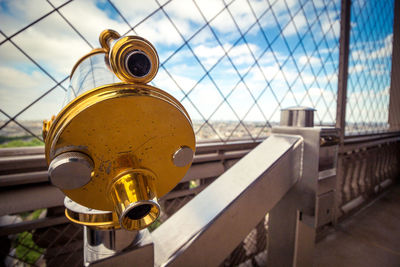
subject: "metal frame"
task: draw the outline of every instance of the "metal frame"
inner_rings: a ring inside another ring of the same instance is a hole
[[[280,266],[313,266],[313,253],[307,253],[307,251],[313,251],[315,242],[316,226],[316,198],[318,187],[318,180],[319,156],[321,128],[305,128],[283,127],[273,128],[273,133],[283,134],[300,135],[304,138],[304,146],[302,166],[303,177],[291,190],[271,211],[269,215],[269,229],[268,240],[269,244],[268,251],[268,263],[273,264],[279,263]]]
[[[389,120],[390,130],[399,130],[400,128],[400,79],[399,75],[400,71],[400,5],[399,1],[395,1],[394,8],[394,13],[393,36],[393,44],[391,77],[389,107]]]
[[[336,122],[336,128],[340,129],[340,144],[344,143],[345,130],[346,108],[347,89],[348,75],[349,50],[350,36],[350,32],[351,0],[342,0],[341,3],[340,35],[339,58],[338,88],[337,95]]]
[[[43,146],[33,148],[5,149],[0,150],[0,188],[6,189],[0,196],[0,216],[9,214],[11,209],[13,214],[43,208],[62,206],[64,197],[61,191],[49,183],[47,173],[47,165],[45,159]],[[181,182],[184,183],[194,179],[201,179],[217,177],[261,142],[261,138],[255,142],[248,140],[235,141],[224,143],[217,142],[213,143],[200,143],[197,147],[197,152],[193,164],[191,168]],[[161,200],[173,197],[176,192],[172,191],[171,195],[167,195]],[[40,197],[46,194],[46,198]],[[9,203],[13,203],[11,207]]]

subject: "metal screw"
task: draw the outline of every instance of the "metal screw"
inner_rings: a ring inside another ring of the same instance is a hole
[[[52,184],[62,189],[75,189],[83,186],[90,182],[91,178],[91,174],[93,170],[93,161],[86,155],[82,153],[78,152],[66,152],[55,157],[50,163],[48,173]]]
[[[193,150],[189,147],[185,146],[183,146],[180,148],[174,153],[173,158],[173,162],[175,166],[179,167],[183,167],[187,165],[192,162],[194,154]]]

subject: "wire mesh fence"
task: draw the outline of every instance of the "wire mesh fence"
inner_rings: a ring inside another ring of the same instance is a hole
[[[167,1],[127,2],[115,0],[103,1],[42,1],[31,2],[17,1],[3,2],[0,6],[1,19],[0,28],[0,56],[1,60],[0,85],[0,129],[3,140],[11,140],[16,136],[40,138],[41,121],[57,113],[62,105],[68,83],[68,74],[75,61],[94,47],[98,47],[97,36],[104,28],[112,28],[123,34],[136,34],[144,37],[154,43],[159,53],[161,65],[153,85],[166,90],[182,102],[192,118],[198,140],[216,139],[224,141],[236,138],[249,138],[254,140],[267,135],[270,127],[278,122],[281,108],[298,105],[310,106],[317,109],[316,124],[333,124],[335,120],[337,77],[340,2],[336,0],[310,1],[285,1],[271,0],[253,1],[243,0],[221,1]]]
[[[389,128],[388,120],[389,108],[389,95],[391,72],[391,62],[393,37],[394,1],[390,0],[386,1],[373,1],[353,0],[351,8],[351,20],[350,41],[348,91],[347,95],[346,126],[346,134],[356,134],[375,133],[385,131]]]
[[[34,229],[30,229],[22,231],[16,234],[0,236],[0,260],[2,265],[9,266],[83,266],[83,227],[69,222]],[[268,219],[268,214],[225,259],[220,266],[262,266],[266,264]],[[194,197],[201,191],[198,191],[192,194],[188,193],[179,197],[175,197],[161,202],[162,208],[162,214],[155,224],[150,227],[150,231],[154,230]],[[63,216],[64,207],[58,207],[56,208],[38,210],[10,216],[17,224],[23,221],[35,220],[41,217]],[[176,188],[175,192],[186,189],[185,185],[183,188]],[[210,180],[205,182],[209,184]]]
[[[28,229],[15,234],[0,236],[1,245],[0,250],[1,266],[83,266],[83,231],[82,227],[71,223],[63,223],[45,227],[39,227],[35,229]],[[17,223],[32,221],[36,221],[39,217],[43,218],[49,215],[54,216],[55,209],[59,216],[63,216],[63,207],[53,209],[44,209],[8,216],[7,220],[13,220]],[[0,222],[4,223],[4,219]]]

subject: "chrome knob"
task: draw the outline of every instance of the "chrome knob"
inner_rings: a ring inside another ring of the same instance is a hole
[[[86,155],[82,153],[78,152],[66,152],[55,157],[50,163],[48,172],[50,179],[51,183],[61,189],[74,189],[79,188],[87,184],[91,179],[91,174],[93,170],[93,161]]]
[[[183,146],[176,151],[173,156],[173,162],[175,166],[179,167],[183,167],[191,163],[193,159],[194,155],[194,154],[193,150],[189,147],[187,146]]]

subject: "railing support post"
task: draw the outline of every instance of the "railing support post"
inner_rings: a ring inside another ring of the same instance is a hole
[[[301,135],[304,139],[302,174],[302,178],[298,182],[280,201],[269,213],[268,242],[268,247],[267,266],[313,266],[316,226],[317,226],[316,217],[316,197],[318,178],[318,169],[321,128],[314,128],[312,119],[314,110],[306,108],[291,108],[281,112],[281,126],[272,129],[272,133],[288,134],[293,135]]]
[[[394,5],[394,12],[393,35],[392,58],[391,81],[390,89],[389,116],[389,120],[390,130],[400,130],[400,76],[399,78],[400,70],[400,2],[395,0]]]
[[[340,144],[343,144],[344,140],[345,131],[346,105],[347,92],[348,72],[349,50],[350,36],[350,32],[351,0],[341,0],[341,9],[340,32],[340,41],[339,62],[338,85],[337,99],[336,118],[336,128],[340,129]]]
[[[341,3],[340,34],[340,41],[338,83],[337,99],[336,116],[336,128],[340,129],[339,136],[339,145],[342,147],[344,143],[346,120],[347,89],[348,75],[349,47],[350,43],[351,15],[351,0],[342,0]],[[337,186],[335,200],[336,203],[340,199],[341,195],[340,187],[343,180],[343,171],[342,160],[340,157],[338,160],[337,172],[337,176],[336,180]],[[337,224],[337,219],[340,214],[340,210],[337,208],[335,208],[334,216],[334,224]]]

